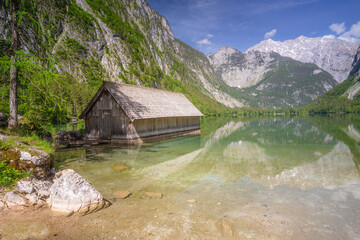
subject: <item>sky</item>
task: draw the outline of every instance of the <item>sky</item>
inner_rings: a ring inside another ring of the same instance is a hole
[[[345,39],[349,41],[360,41],[360,0],[148,0],[150,6],[162,15],[168,20],[176,38],[180,39],[196,49],[206,54],[218,51],[221,46],[231,46],[243,52],[260,42],[270,38],[276,41],[282,41],[296,38],[300,36],[313,37],[324,37]]]

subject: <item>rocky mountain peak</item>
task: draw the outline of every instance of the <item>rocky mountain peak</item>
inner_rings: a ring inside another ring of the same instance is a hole
[[[306,63],[313,63],[330,73],[339,83],[348,77],[354,57],[359,46],[359,43],[354,43],[339,39],[321,38],[312,38],[301,36],[292,40],[287,40],[283,42],[279,41],[274,41],[270,39],[263,41],[247,50],[246,53],[253,50],[257,50],[263,52],[269,52],[273,51],[283,56],[288,57]]]
[[[236,57],[244,58],[244,54],[238,50],[233,47],[229,46],[222,46],[219,50],[219,51],[215,53],[211,53],[207,55],[208,58],[210,62],[215,68],[218,67],[223,64],[230,63],[233,56],[236,55]]]

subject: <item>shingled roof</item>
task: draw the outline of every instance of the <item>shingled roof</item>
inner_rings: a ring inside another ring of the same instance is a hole
[[[100,88],[89,104],[79,118],[83,118],[97,99],[106,88],[114,99],[121,107],[132,121],[139,119],[159,118],[168,117],[180,117],[199,116],[203,116],[203,114],[181,93],[174,92],[151,88],[149,88],[131,85],[104,81],[103,85]]]

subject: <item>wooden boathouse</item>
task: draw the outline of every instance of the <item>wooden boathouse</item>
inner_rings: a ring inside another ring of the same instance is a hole
[[[116,142],[116,140],[125,141],[143,140],[145,138],[170,135],[171,136],[200,131],[200,117],[204,115],[181,93],[172,92],[168,91],[105,81],[80,116],[81,119],[85,119],[85,139],[91,140],[106,139]]]

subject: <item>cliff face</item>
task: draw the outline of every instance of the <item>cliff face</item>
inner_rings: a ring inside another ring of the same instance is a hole
[[[222,108],[223,104],[230,107],[243,106],[240,102],[214,87],[219,84],[215,72],[204,55],[181,41],[175,38],[167,20],[151,8],[146,0],[135,0],[131,1],[123,0],[116,1],[102,0],[69,0],[60,2],[55,0],[46,1],[45,0],[27,2],[30,16],[38,23],[33,24],[22,21],[21,45],[23,50],[41,57],[49,56],[55,60],[57,72],[69,76],[81,83],[98,87],[102,80],[107,80],[184,92],[204,113],[218,111]],[[0,13],[1,39],[11,39],[9,9],[2,6]]]

